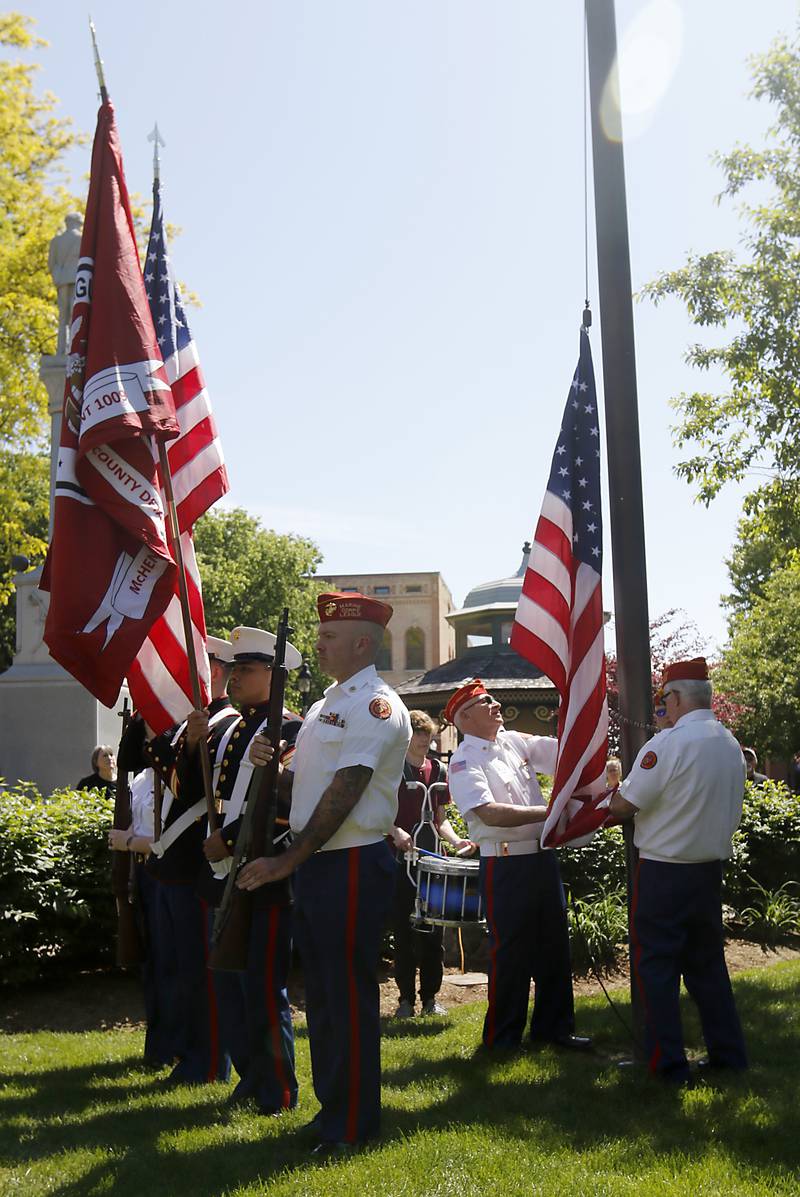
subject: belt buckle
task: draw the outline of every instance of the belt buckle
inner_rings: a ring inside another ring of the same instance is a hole
[[[501,854],[504,858],[510,855],[509,850],[509,844],[506,840],[506,842],[501,842]]]

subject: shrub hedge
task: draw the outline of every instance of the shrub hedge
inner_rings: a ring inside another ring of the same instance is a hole
[[[22,783],[0,791],[0,976],[6,985],[69,969],[92,966],[112,959],[116,918],[110,887],[110,856],[105,833],[112,823],[113,804],[98,791],[59,790],[45,800],[32,784]]]
[[[59,790],[45,800],[30,783],[3,789],[0,781],[0,979],[7,985],[62,971],[110,962],[113,958],[116,917],[110,886],[110,861],[105,834],[112,822],[113,804],[97,791]],[[742,825],[735,837],[733,857],[726,870],[724,899],[738,916],[755,927],[752,911],[770,908],[769,895],[800,877],[800,798],[776,781],[757,787],[747,784]],[[571,920],[591,944],[592,954],[607,963],[611,938],[624,942],[624,852],[621,828],[602,830],[586,848],[560,850],[561,872],[571,900]],[[781,933],[800,931],[800,927],[782,925]],[[784,919],[787,904],[778,902]]]

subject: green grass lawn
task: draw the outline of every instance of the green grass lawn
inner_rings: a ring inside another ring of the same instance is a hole
[[[464,1006],[447,1019],[388,1025],[384,1042],[384,1127],[381,1140],[355,1158],[312,1164],[302,1127],[315,1111],[304,1027],[298,1030],[299,1109],[277,1120],[222,1109],[227,1086],[160,1090],[157,1078],[140,1067],[142,1034],[123,1030],[72,1034],[3,1035],[0,1075],[0,1194],[152,1197],[273,1194],[407,1197],[511,1195],[706,1195],[729,1197],[800,1193],[800,964],[795,962],[739,974],[735,986],[753,1063],[749,1075],[687,1091],[672,1091],[638,1072],[619,1072],[612,1060],[627,1053],[623,1030],[602,997],[579,1003],[579,1030],[594,1035],[598,1054],[582,1057],[549,1051],[489,1062],[472,1056],[479,1039],[484,1005]],[[687,1043],[699,1053],[701,1045],[693,1009],[686,1003]]]

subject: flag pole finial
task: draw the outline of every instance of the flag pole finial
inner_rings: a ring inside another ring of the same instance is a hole
[[[100,89],[101,99],[103,103],[107,102],[109,98],[104,76],[103,62],[100,56],[94,23],[90,15],[89,23],[93,47],[94,59],[96,72]]]
[[[159,147],[166,147],[166,143],[161,136],[158,126],[156,121],[152,130],[147,136],[148,141],[154,142],[153,159],[153,174],[154,182],[159,182],[160,178],[160,162]]]

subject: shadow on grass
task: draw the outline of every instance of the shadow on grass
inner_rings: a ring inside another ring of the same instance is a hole
[[[384,1071],[384,1086],[401,1093],[405,1086],[425,1084],[448,1095],[445,1100],[426,1109],[422,1118],[393,1104],[391,1094],[385,1103],[384,1134],[389,1138],[406,1137],[421,1129],[445,1129],[455,1124],[496,1128],[506,1136],[530,1137],[533,1126],[540,1146],[583,1152],[615,1142],[615,1159],[626,1158],[633,1168],[640,1164],[643,1144],[655,1153],[684,1153],[690,1140],[693,1153],[721,1147],[747,1165],[796,1171],[800,1165],[800,1106],[795,1099],[800,1075],[800,1029],[793,1015],[800,997],[800,975],[777,991],[770,981],[755,974],[739,979],[735,988],[752,1064],[749,1073],[720,1075],[692,1092],[673,1088],[651,1077],[645,1068],[620,1071],[614,1059],[631,1054],[631,1044],[613,1013],[600,1005],[580,1009],[580,1031],[594,1036],[596,1052],[584,1055],[549,1049],[499,1056],[489,1053],[420,1061]],[[682,1008],[689,1057],[705,1053],[694,1004],[684,996]],[[626,1021],[632,1020],[629,1005],[621,998],[617,1002]]]
[[[394,1019],[381,1019],[381,1032],[383,1041],[434,1038],[451,1030],[451,1024],[449,1019],[432,1016],[426,1020],[421,1018],[400,1020]]]
[[[374,1149],[409,1142],[417,1132],[481,1128],[506,1140],[536,1138],[540,1148],[554,1152],[610,1151],[615,1166],[636,1172],[647,1152],[684,1158],[689,1142],[695,1156],[717,1149],[752,1168],[796,1170],[800,1165],[800,1104],[795,1100],[800,1071],[800,1030],[791,1016],[800,996],[800,973],[779,984],[754,974],[737,981],[736,992],[754,1066],[748,1074],[690,1093],[664,1087],[642,1071],[623,1074],[599,1053],[625,1054],[629,1047],[612,1011],[597,1004],[580,1007],[580,1029],[596,1036],[598,1055],[578,1055],[549,1049],[508,1057],[472,1053],[479,1032],[473,1013],[459,1011],[452,1019],[387,1025],[383,1132]],[[26,1088],[25,1096],[0,1102],[5,1123],[14,1112],[28,1120],[55,1118],[55,1123],[25,1129],[21,1140],[6,1143],[13,1161],[35,1161],[59,1152],[113,1147],[114,1156],[49,1190],[61,1197],[83,1197],[96,1189],[123,1194],[146,1190],[156,1176],[161,1193],[185,1192],[204,1197],[309,1167],[311,1138],[300,1127],[316,1109],[304,1062],[302,1109],[275,1120],[237,1113],[228,1118],[220,1105],[228,1089],[181,1090],[144,1104],[139,1099],[159,1092],[156,1083],[130,1089],[132,1076],[142,1082],[132,1058],[111,1063],[35,1073],[17,1072],[5,1078]],[[696,1014],[687,1000],[684,1009],[687,1043],[694,1055],[702,1049]],[[450,1055],[426,1057],[424,1047],[448,1032],[452,1048]],[[218,1141],[192,1142],[193,1128],[219,1128]],[[414,1091],[417,1108],[409,1109],[408,1090]]]

